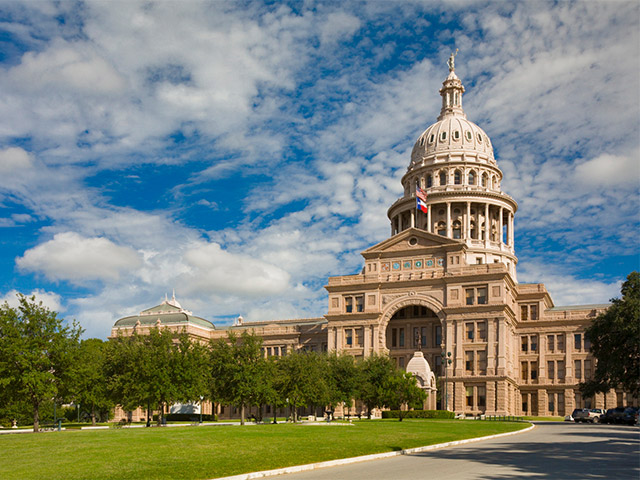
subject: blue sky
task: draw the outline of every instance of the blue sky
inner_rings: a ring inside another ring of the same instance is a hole
[[[504,179],[502,188],[519,202],[515,229],[519,282],[544,282],[557,305],[601,303],[618,294],[620,282],[639,265],[640,203],[640,5],[636,2],[250,2],[0,2],[0,298],[13,301],[16,292],[33,293],[66,318],[77,318],[89,336],[106,337],[114,320],[156,304],[174,289],[183,306],[221,326],[240,314],[247,320],[313,317],[326,313],[326,277],[360,272],[362,250],[388,237],[390,229],[385,210],[402,194],[400,179],[409,164],[413,143],[439,114],[439,89],[447,73],[446,58],[457,47],[456,72],[466,87],[464,107],[469,119],[481,126],[491,138]]]

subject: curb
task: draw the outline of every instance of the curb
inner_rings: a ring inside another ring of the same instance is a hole
[[[527,432],[535,428],[535,424],[529,427],[518,431],[504,433],[449,442],[438,444],[412,448],[399,451],[388,452],[334,460],[268,470],[217,478],[210,480],[250,480],[285,474],[302,472],[315,470],[321,468],[352,464],[361,462],[430,451],[460,445],[498,438]]]

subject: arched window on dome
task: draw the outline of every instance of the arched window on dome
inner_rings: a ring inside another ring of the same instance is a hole
[[[447,183],[447,175],[446,171],[441,171],[439,175],[439,181],[440,185],[446,185]]]
[[[454,184],[458,185],[462,183],[462,174],[460,170],[455,170],[454,175]]]
[[[483,242],[486,238],[485,222],[482,222],[481,227],[481,240],[483,240]]]
[[[483,187],[487,187],[488,177],[489,176],[485,173],[483,173],[482,178],[482,185]]]
[[[431,174],[427,174],[426,179],[426,188],[428,188],[432,187],[433,179]]]
[[[471,185],[475,185],[476,183],[476,175],[475,171],[471,170],[468,175],[468,184]]]
[[[438,235],[445,236],[446,236],[447,231],[446,230],[446,223],[442,221],[437,223],[437,231]]]
[[[471,231],[471,238],[473,239],[477,239],[477,230],[475,221],[472,220],[470,223]]]
[[[497,230],[495,226],[496,225],[493,225],[491,231],[491,241],[497,242],[495,241],[499,240],[497,238]]]
[[[471,132],[467,130],[465,133],[466,137],[468,141],[472,141],[472,136]]]
[[[497,181],[496,176],[492,176],[492,187],[493,189],[497,189]]]
[[[453,238],[456,239],[460,239],[461,237],[461,222],[457,220],[453,222]]]

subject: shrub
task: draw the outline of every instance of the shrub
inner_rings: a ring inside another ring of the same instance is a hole
[[[403,411],[402,413],[404,418],[419,418],[442,419],[451,419],[455,418],[455,413],[450,411],[442,410],[411,410],[409,411]],[[382,418],[399,418],[401,411],[399,410],[388,410],[382,412]]]

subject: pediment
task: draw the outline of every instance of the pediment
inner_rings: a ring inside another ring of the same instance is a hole
[[[362,252],[362,255],[366,258],[373,258],[384,254],[403,253],[420,253],[425,251],[454,250],[458,247],[462,249],[466,245],[461,241],[452,239],[428,232],[415,228],[410,228],[373,246]]]

